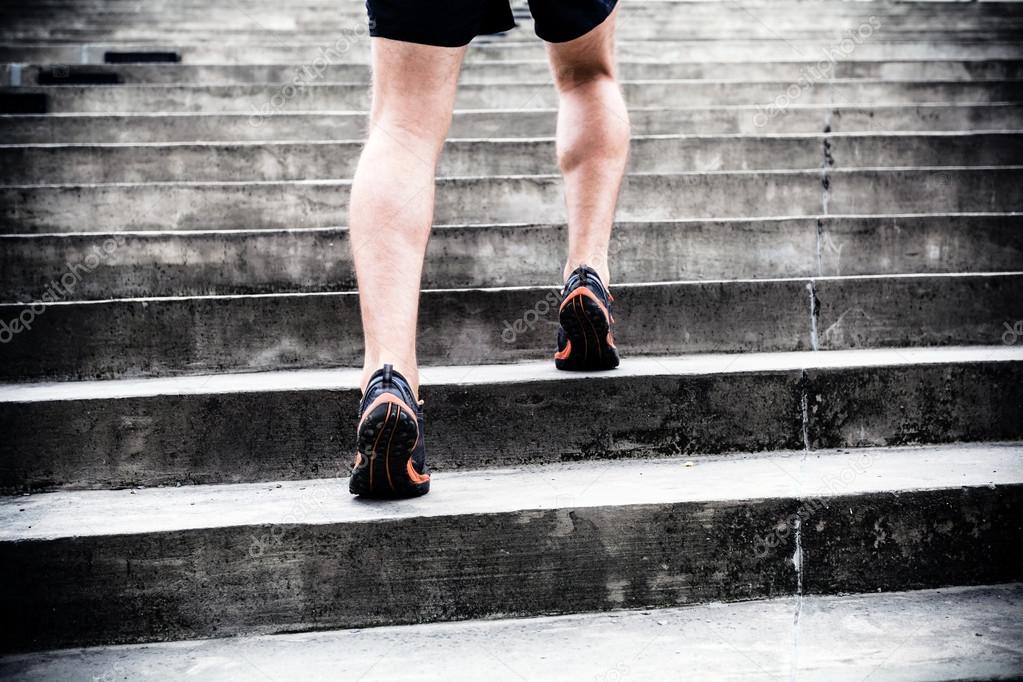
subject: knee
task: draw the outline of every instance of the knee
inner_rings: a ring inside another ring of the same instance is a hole
[[[441,121],[428,115],[416,116],[385,112],[371,117],[368,135],[369,141],[381,143],[387,146],[395,146],[423,157],[439,157],[445,141],[450,121]]]
[[[616,76],[613,63],[600,61],[596,61],[562,66],[555,69],[554,74],[555,85],[559,92],[563,94],[583,88],[600,87],[609,84],[616,86]]]

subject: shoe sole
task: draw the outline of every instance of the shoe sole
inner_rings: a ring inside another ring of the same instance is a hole
[[[424,495],[430,490],[429,476],[417,474],[412,465],[412,454],[418,442],[419,434],[418,422],[398,402],[386,400],[372,408],[360,423],[357,440],[358,456],[350,478],[349,489],[352,494],[375,498],[404,498]]]
[[[619,365],[619,356],[610,333],[610,321],[607,311],[596,299],[592,292],[584,288],[579,288],[567,297],[562,303],[559,309],[560,324],[565,331],[568,343],[565,349],[555,355],[555,363],[558,370],[573,371],[600,371],[612,369]]]

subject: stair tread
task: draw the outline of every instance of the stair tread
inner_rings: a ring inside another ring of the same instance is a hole
[[[1004,345],[1000,346],[917,347],[809,351],[687,354],[675,356],[649,356],[629,358],[615,371],[604,373],[568,373],[557,371],[549,360],[489,365],[428,366],[421,369],[421,386],[454,385],[479,385],[541,381],[613,380],[641,376],[685,375],[692,376],[732,373],[920,365],[940,363],[1023,362],[1023,346]],[[329,389],[353,389],[359,386],[361,368],[337,368],[333,369],[309,369],[86,381],[64,381],[0,384],[0,403],[10,403],[73,400],[97,400],[164,395],[185,395]]]
[[[132,679],[199,675],[205,680],[233,680],[256,671],[264,679],[279,679],[442,680],[511,680],[620,679],[677,680],[684,669],[687,679],[747,680],[808,679],[833,681],[991,679],[1017,675],[1023,664],[1023,621],[1017,617],[1023,606],[1023,584],[1000,585],[843,596],[803,596],[724,604],[715,603],[660,609],[385,627],[68,650],[10,656],[0,660],[0,678],[24,680],[97,679],[111,672]]]
[[[1005,443],[781,452],[741,456],[575,463],[480,471],[452,472],[438,477],[429,496],[405,501],[377,503],[353,500],[339,479],[49,493],[0,499],[0,541],[146,533],[270,524],[331,524],[441,516],[485,515],[534,510],[768,499],[816,498],[1023,484],[1023,443]]]

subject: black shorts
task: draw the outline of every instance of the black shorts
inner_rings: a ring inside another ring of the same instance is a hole
[[[476,36],[508,31],[516,26],[508,0],[366,0],[371,36],[429,45],[449,47],[465,46]],[[536,34],[545,41],[555,43],[568,41],[582,36],[603,22],[615,7],[617,0],[529,0],[529,7],[534,19]]]

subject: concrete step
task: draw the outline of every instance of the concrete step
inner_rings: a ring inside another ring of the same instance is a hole
[[[630,122],[635,135],[679,134],[755,134],[820,133],[828,127],[835,133],[878,131],[896,132],[1018,130],[1023,120],[1023,104],[1007,103],[967,104],[936,104],[825,107],[797,104],[768,112],[756,105],[713,106],[681,109],[631,108]],[[284,113],[252,118],[248,113],[105,114],[0,115],[0,136],[9,143],[117,143],[249,141],[296,141],[362,139],[365,134],[365,113],[359,112]],[[456,111],[450,135],[457,138],[509,137],[538,137],[554,135],[556,117],[554,109]]]
[[[818,216],[823,213],[879,215],[901,213],[1023,212],[1023,166],[966,168],[830,169],[823,171],[741,171],[627,175],[617,215],[623,221],[669,220],[687,218]],[[347,216],[348,181],[309,180],[273,182],[34,185],[0,187],[0,234],[200,229],[286,229],[337,226]],[[434,220],[440,224],[489,223],[547,223],[565,220],[560,177],[551,175],[438,179]],[[423,189],[409,186],[404,195],[410,199]]]
[[[191,181],[266,181],[353,178],[364,142],[354,141],[291,142],[53,145],[0,145],[0,184],[53,183],[97,183]],[[978,133],[762,135],[754,136],[698,136],[686,135],[634,136],[630,145],[629,171],[635,173],[665,173],[698,171],[815,169],[827,163],[836,168],[932,167],[1007,166],[1023,160],[1023,131]],[[439,175],[449,177],[483,175],[538,175],[558,173],[554,138],[448,140],[438,168]]]
[[[357,504],[349,498],[342,479],[122,491],[65,492],[0,499],[0,559],[16,569],[0,586],[0,596],[15,627],[1,642],[5,652],[76,646],[486,618],[600,611],[787,596],[877,592],[1019,581],[1023,570],[1017,550],[1023,500],[1023,446],[1014,444],[772,454],[758,457],[705,458],[631,462],[627,467],[551,464],[537,468],[437,475],[430,496],[395,504]]]
[[[261,42],[233,44],[211,40],[172,43],[150,42],[83,42],[75,44],[7,41],[0,42],[0,63],[87,64],[105,64],[107,52],[129,52],[169,51],[178,55],[182,63],[197,64],[248,63],[315,64],[337,41],[325,44]],[[626,61],[638,60],[660,62],[687,61],[733,62],[798,60],[813,63],[832,60],[842,41],[833,40],[769,39],[730,39],[726,36],[716,40],[619,40],[617,50],[619,58]],[[972,40],[907,39],[863,42],[850,52],[843,51],[837,56],[846,60],[865,61],[1022,59],[1023,51],[1018,40],[1000,41],[988,37]],[[514,40],[475,41],[467,56],[468,61],[539,60],[545,58],[542,42],[521,31]],[[351,45],[342,53],[345,62],[369,62],[368,41],[345,40]]]
[[[738,3],[698,6],[691,5],[660,6],[654,11],[636,11],[624,6],[619,14],[617,30],[622,39],[759,38],[797,37],[861,43],[904,35],[933,35],[1008,36],[1023,26],[1023,12],[1014,3],[999,4],[994,12],[982,7],[940,12],[919,3],[909,6],[909,11],[891,11],[879,4],[843,7],[842,3],[821,3],[820,9],[786,2],[769,10]],[[0,21],[4,21],[3,37],[8,40],[75,41],[84,43],[106,41],[186,41],[212,37],[259,42],[274,40],[331,44],[343,36],[348,43],[366,41],[367,23],[366,9],[357,4],[347,8],[289,8],[268,16],[237,8],[185,8],[121,11],[110,9],[90,15],[76,13],[62,21],[54,21],[53,9],[0,9]],[[533,20],[526,11],[518,17],[518,27],[505,35],[515,41],[534,39]]]
[[[925,41],[937,42],[995,40],[1001,42],[1019,41],[1023,36],[1023,18],[1013,17],[961,22],[956,25],[941,25],[936,22],[918,22],[912,17],[904,20],[880,18],[852,17],[815,24],[812,17],[801,18],[772,25],[747,19],[745,23],[736,25],[723,20],[697,23],[668,21],[661,23],[648,19],[620,22],[615,33],[623,40],[639,41],[648,40],[769,40],[788,39],[818,44],[824,39],[837,46],[845,42],[853,48],[869,40],[878,42]],[[208,23],[178,26],[165,19],[162,24],[124,25],[90,26],[78,28],[24,26],[5,30],[3,37],[6,41],[91,43],[117,41],[175,43],[188,41],[219,40],[231,44],[259,44],[270,42],[318,44],[323,46],[369,43],[366,33],[367,19],[342,19],[326,26],[277,29],[246,26],[214,28]],[[501,36],[514,41],[537,40],[532,21],[520,20],[519,25]]]
[[[110,86],[4,87],[2,103],[9,113],[227,112],[248,113],[257,121],[261,115],[282,112],[325,110],[367,110],[370,92],[365,84],[337,84],[315,83],[298,87],[268,84],[219,86],[207,85],[126,85]],[[1023,81],[943,82],[837,80],[800,87],[788,82],[766,82],[657,80],[622,82],[622,88],[629,105],[646,107],[717,106],[724,104],[762,105],[766,111],[786,108],[776,103],[780,98],[805,104],[832,105],[1017,102],[1023,101]],[[458,88],[457,107],[466,109],[549,108],[557,106],[557,94],[551,85],[539,83],[504,83],[500,88],[470,83]]]
[[[755,352],[884,347],[1001,344],[1005,328],[1023,319],[1023,272],[967,275],[916,275],[677,282],[620,285],[615,288],[616,345],[624,356],[717,352]],[[0,303],[0,319],[7,324],[0,381],[72,380],[362,365],[363,347],[358,298],[354,292],[130,299],[83,302]],[[535,360],[553,356],[557,331],[558,275],[554,270],[547,287],[427,290],[421,296],[418,353],[421,364],[467,365]]]
[[[551,361],[469,367],[426,367],[422,376],[431,467],[438,472],[560,462],[789,449],[858,447],[989,440],[1023,440],[1023,345],[1016,344],[973,348],[908,348],[818,352],[719,354],[627,359],[617,371],[597,376],[557,372]],[[9,492],[321,478],[347,474],[353,456],[360,370],[268,372],[152,379],[5,385],[0,388],[0,425],[4,434],[0,488]],[[589,411],[578,411],[579,395],[588,395]]]
[[[611,239],[611,265],[616,283],[714,279],[739,279],[917,273],[1007,272],[1023,264],[1023,214],[950,214],[936,215],[707,220],[618,223]],[[97,267],[67,290],[64,300],[280,293],[354,290],[355,282],[348,231],[342,227],[321,229],[69,234],[0,236],[0,301],[32,301],[40,298],[47,287],[94,253],[103,253],[108,239],[122,240]],[[423,278],[424,288],[523,286],[547,286],[561,269],[567,236],[564,225],[495,225],[435,227],[430,243]]]
[[[1017,60],[935,61],[828,62],[822,65],[809,65],[803,61],[729,63],[681,62],[670,63],[626,62],[618,64],[619,76],[625,80],[684,79],[769,81],[833,78],[908,81],[974,81],[1023,79],[1023,62]],[[72,85],[78,83],[114,82],[120,84],[213,84],[292,83],[296,77],[327,82],[369,82],[368,64],[342,63],[323,63],[306,71],[293,65],[281,64],[250,65],[246,64],[127,64],[65,65],[9,64],[2,66],[6,74],[0,81],[8,85]],[[482,83],[551,82],[547,60],[500,62],[468,62],[462,70],[461,83]]]
[[[210,682],[237,680],[239,670],[256,669],[272,680],[299,674],[307,679],[342,679],[470,682],[484,676],[495,682],[570,679],[638,679],[673,682],[683,670],[695,679],[750,680],[860,680],[865,678],[915,680],[1010,679],[1023,667],[1019,646],[1023,633],[1017,614],[1023,607],[1023,588],[1018,584],[856,595],[784,597],[747,602],[518,619],[480,620],[313,633],[242,637],[184,642],[78,649],[16,655],[0,659],[0,679],[40,682],[56,679],[100,679],[111,670],[131,679],[183,678],[198,671]],[[414,672],[406,666],[410,654],[417,661]],[[798,640],[798,647],[780,646]]]
[[[89,16],[101,12],[116,11],[128,13],[135,12],[159,11],[162,6],[169,11],[186,11],[209,7],[198,0],[177,0],[171,5],[139,5],[132,0],[42,0],[26,7],[20,0],[1,0],[0,10],[11,12],[23,7],[28,12],[60,11],[71,16]],[[747,0],[731,3],[684,0],[661,1],[622,0],[622,13],[652,15],[671,14],[678,11],[691,12],[695,15],[734,12],[742,8],[776,8],[791,11],[808,8],[806,4],[798,1],[760,0]],[[362,3],[357,0],[330,2],[326,0],[304,0],[288,3],[287,10],[282,9],[280,3],[264,0],[235,5],[223,4],[217,6],[218,10],[260,16],[265,13],[283,20],[297,11],[323,11],[329,13],[360,13],[365,11]],[[871,11],[896,15],[947,12],[950,16],[995,14],[1015,11],[1016,3],[1003,0],[956,7],[925,1],[872,3],[868,7]],[[822,13],[864,11],[857,6],[844,3],[816,3],[808,9],[821,8]],[[516,0],[512,5],[518,10],[526,10],[526,3]]]
[[[876,17],[875,31],[882,32],[907,28],[928,29],[974,29],[1016,25],[1023,15],[1017,4],[1009,2],[966,4],[944,8],[920,2],[855,4],[834,2],[812,5],[795,2],[769,3],[732,2],[728,3],[655,3],[650,6],[622,4],[617,18],[621,29],[631,31],[662,24],[674,30],[695,26],[704,27],[734,26],[738,30],[753,30],[751,17],[763,19],[755,27],[768,27],[778,32],[810,24],[815,18],[821,21],[820,31],[857,29],[869,17]],[[32,31],[44,37],[56,37],[72,32],[123,30],[130,32],[152,30],[179,31],[187,34],[209,32],[220,26],[227,32],[244,31],[272,34],[299,34],[303,29],[315,34],[340,29],[365,29],[367,18],[365,7],[359,3],[340,5],[295,5],[289,2],[287,7],[133,6],[76,7],[59,10],[43,5],[34,7],[21,2],[16,7],[0,7],[0,18],[5,20],[5,36]],[[524,6],[517,17],[520,26],[532,28],[533,20]],[[45,22],[59,11],[60,23]]]
[[[623,38],[638,39],[700,35],[730,37],[738,35],[768,38],[805,34],[817,36],[856,38],[859,42],[899,33],[962,33],[1016,29],[1023,25],[1023,11],[1014,3],[998,3],[937,9],[924,3],[852,5],[848,3],[819,3],[816,7],[790,2],[768,6],[748,3],[682,4],[658,4],[651,8],[623,5],[618,16],[618,30]],[[145,7],[60,10],[22,5],[18,7],[0,7],[0,21],[4,21],[2,35],[9,40],[77,40],[83,42],[110,40],[174,40],[210,36],[219,31],[224,36],[244,35],[253,39],[274,38],[312,42],[332,42],[345,33],[349,39],[365,39],[367,31],[367,9],[356,2],[346,7],[304,7],[270,8],[180,7]],[[515,41],[533,37],[533,21],[527,9],[517,15],[518,28],[506,34]]]

